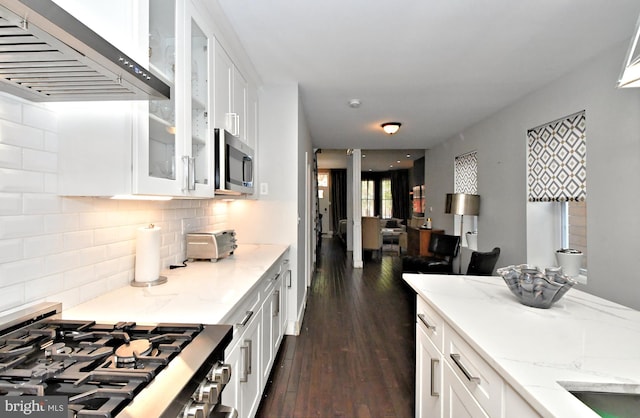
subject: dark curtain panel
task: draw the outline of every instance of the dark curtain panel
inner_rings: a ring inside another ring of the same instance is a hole
[[[411,203],[409,194],[410,190],[408,170],[396,170],[389,172],[391,180],[392,206],[393,217],[406,220],[411,216]]]
[[[331,204],[332,230],[336,232],[339,231],[339,220],[347,218],[347,180],[346,170],[342,169],[334,169],[330,171],[331,191]]]

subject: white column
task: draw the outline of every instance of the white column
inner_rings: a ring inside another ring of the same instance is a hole
[[[353,223],[353,268],[363,268],[362,237],[362,217],[361,194],[361,149],[354,149],[351,156],[352,178],[352,194],[351,194],[353,205],[352,209]]]

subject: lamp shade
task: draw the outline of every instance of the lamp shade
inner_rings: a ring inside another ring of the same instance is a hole
[[[388,123],[383,123],[381,126],[386,133],[390,135],[397,133],[400,128],[401,124],[402,123],[396,122],[386,122]]]
[[[455,193],[453,194],[447,194],[446,199],[445,213],[459,215],[479,215],[480,197],[479,195],[459,193]]]

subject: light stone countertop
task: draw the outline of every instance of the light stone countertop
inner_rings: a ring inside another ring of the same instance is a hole
[[[594,417],[598,416],[556,382],[588,382],[605,387],[611,383],[640,385],[640,312],[575,289],[570,290],[549,309],[540,309],[521,305],[511,293],[501,277],[404,274],[403,279],[444,318],[507,382],[543,416],[556,417]]]
[[[169,279],[165,284],[149,287],[138,287],[128,286],[117,289],[66,310],[63,306],[62,319],[93,320],[97,322],[132,321],[140,323],[155,323],[162,322],[216,324],[225,323],[233,309],[242,303],[246,295],[255,287],[266,272],[284,253],[288,247],[284,245],[264,245],[242,245],[237,248],[233,255],[214,262],[206,261],[196,261],[187,263],[187,267],[167,270],[160,273]]]

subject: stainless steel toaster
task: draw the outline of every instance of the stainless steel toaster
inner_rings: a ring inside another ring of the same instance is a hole
[[[218,259],[232,255],[237,247],[234,230],[221,230],[219,231],[196,232],[186,234],[186,257],[189,261],[200,260],[208,260],[215,263]]]

